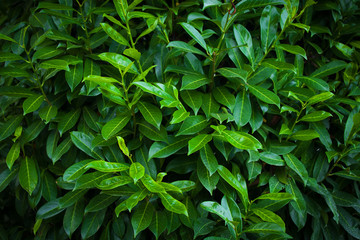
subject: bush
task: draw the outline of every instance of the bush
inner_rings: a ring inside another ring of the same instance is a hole
[[[359,61],[359,0],[326,1],[299,0],[244,0],[240,1],[200,0],[187,1],[121,0],[108,1],[82,0],[34,1],[6,1],[1,5],[0,80],[1,111],[0,134],[0,231],[1,239],[92,239],[299,239],[360,239],[360,166],[359,162],[360,98],[358,67]]]

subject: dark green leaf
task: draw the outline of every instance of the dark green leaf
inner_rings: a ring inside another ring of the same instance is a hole
[[[38,183],[38,176],[37,167],[34,159],[29,157],[25,157],[21,162],[19,174],[19,181],[21,186],[31,195],[35,189]]]

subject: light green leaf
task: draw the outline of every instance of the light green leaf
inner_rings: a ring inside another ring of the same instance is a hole
[[[126,165],[121,163],[112,162],[108,162],[104,160],[95,160],[97,161],[92,161],[87,164],[86,163],[85,169],[87,170],[91,168],[101,172],[110,172],[108,173],[114,172],[118,172],[125,171],[129,169],[129,166]]]
[[[162,203],[166,209],[172,212],[180,214],[185,214],[183,215],[188,216],[188,212],[184,204],[180,202],[167,193],[166,192],[164,193],[158,193]]]
[[[125,23],[127,22],[128,6],[127,0],[114,0],[114,6],[115,4],[116,11],[122,21]]]
[[[188,143],[188,155],[189,155],[203,148],[206,144],[212,140],[212,135],[205,134],[201,134],[191,139]]]
[[[101,58],[100,59],[109,63],[114,66],[114,67],[123,71],[131,64],[132,64],[130,68],[128,70],[129,73],[138,74],[139,72],[135,65],[131,63],[133,62],[132,61],[126,57],[120,54],[108,52],[107,52],[97,55]]]
[[[180,24],[185,30],[198,44],[204,48],[204,50],[208,51],[206,42],[205,41],[202,35],[191,25],[189,23],[181,22]]]
[[[0,52],[0,62],[13,61],[22,60],[26,60],[20,56],[10,52]]]
[[[253,67],[255,63],[255,60],[253,44],[252,38],[250,33],[245,27],[240,24],[236,25],[234,25],[233,32],[234,30],[234,34],[237,44],[241,46],[240,48],[241,52],[245,55]]]
[[[334,95],[333,93],[329,92],[323,92],[325,93],[321,93],[317,95],[315,95],[308,99],[308,101],[307,101],[309,105],[311,105],[321,102],[325,101],[333,97]]]
[[[79,189],[83,189],[94,188],[101,183],[101,181],[109,177],[110,175],[109,173],[97,172],[98,171],[86,174],[85,174],[79,177],[76,181],[75,186],[73,189],[73,191]]]
[[[309,177],[308,174],[307,170],[305,166],[297,157],[290,153],[288,153],[283,156],[286,163],[288,167],[292,169],[294,171],[300,176],[306,186]]]
[[[193,46],[188,44],[188,43],[180,41],[171,41],[167,46],[168,48],[171,47],[178,49],[184,52],[188,52],[201,55],[204,56],[206,56],[207,55],[200,50]]]
[[[319,135],[316,131],[312,129],[307,129],[309,130],[300,130],[294,133],[294,134],[290,137],[296,140],[304,141],[308,141],[319,137]]]
[[[316,90],[325,91],[329,91],[329,87],[328,83],[323,80],[319,78],[311,77],[301,76],[303,77],[296,77],[297,80],[299,80],[307,85],[307,86]]]
[[[40,63],[39,67],[45,69],[56,69],[61,70],[70,71],[70,69],[68,63],[64,60],[57,59],[54,59],[50,60],[44,61]]]
[[[271,165],[278,166],[284,166],[285,164],[284,160],[278,155],[272,152],[268,151],[269,152],[261,152],[260,155],[260,159],[264,162]]]
[[[138,41],[140,39],[146,35],[150,33],[155,30],[158,24],[159,19],[158,21],[158,19],[154,19],[156,20],[144,31],[136,38],[135,43],[135,45]]]
[[[263,220],[263,221],[276,223],[278,225],[282,227],[283,231],[285,231],[285,224],[281,217],[276,214],[273,212],[269,210],[262,208],[253,208],[252,211],[255,214]]]
[[[211,212],[211,213],[215,214],[224,220],[224,221],[229,222],[233,221],[232,216],[229,210],[225,209],[223,206],[216,202],[210,201],[205,201],[200,204],[201,207],[207,211]]]
[[[256,200],[266,199],[271,200],[278,201],[289,200],[293,200],[294,198],[294,196],[293,195],[289,193],[285,193],[281,192],[282,193],[272,193],[264,194],[256,198]]]
[[[307,59],[306,52],[303,48],[297,45],[283,44],[277,44],[275,47],[279,49],[283,50],[296,55],[299,55]]]
[[[151,140],[156,141],[161,141],[166,142],[168,141],[167,132],[165,128],[166,127],[160,126],[160,130],[157,129],[157,128],[145,121],[140,121],[142,122],[136,123],[138,124],[140,133],[141,133]]]
[[[241,197],[241,200],[245,208],[246,210],[249,204],[248,192],[246,186],[247,185],[243,186],[235,177],[227,168],[221,165],[218,165],[218,169],[217,171],[222,178],[231,186],[239,192]]]
[[[14,143],[10,149],[6,157],[6,163],[9,169],[11,170],[12,167],[16,160],[19,158],[20,154],[20,144],[18,143]]]
[[[120,116],[111,120],[104,125],[101,130],[101,133],[104,139],[107,140],[118,133],[118,132],[124,128],[131,118],[131,116]]]
[[[238,79],[238,78],[246,82],[248,73],[245,70],[237,68],[220,68],[216,70],[218,72],[223,76],[231,80],[232,78]]]
[[[108,178],[101,181],[100,183],[96,184],[96,187],[102,190],[109,190],[125,185],[132,183],[133,183],[133,179],[127,176],[116,176],[114,177]]]
[[[6,36],[8,35],[0,34],[0,39],[13,42],[16,43],[18,42],[16,41],[10,37]]]
[[[282,71],[290,70],[291,71],[295,73],[296,73],[296,67],[292,64],[285,62],[279,61],[276,59],[268,58],[262,62],[262,66],[263,66],[275,69]]]
[[[150,192],[157,193],[164,193],[165,191],[165,189],[158,183],[151,178],[152,177],[147,174],[143,174],[145,175],[141,178],[141,181],[144,185]]]
[[[129,170],[129,176],[133,179],[135,184],[136,184],[138,180],[139,180],[143,177],[145,173],[145,169],[140,163],[136,162],[134,163],[132,163]]]
[[[300,119],[299,121],[312,122],[322,121],[323,120],[327,118],[332,116],[333,115],[329,113],[324,111],[314,111],[316,112],[312,112],[308,114],[307,114]]]
[[[253,233],[259,233],[263,234],[266,233],[275,234],[279,233],[284,232],[284,230],[281,225],[280,227],[278,224],[274,223],[260,222],[262,223],[258,223],[251,225],[246,229],[242,232]]]
[[[276,38],[277,29],[278,25],[279,18],[279,14],[276,8],[268,5],[269,6],[266,6],[262,12],[260,20],[261,36],[261,44],[263,49],[265,53],[268,52],[271,45]]]
[[[229,131],[230,130],[225,130],[221,132],[221,134],[230,144],[239,149],[249,150],[253,150],[262,149],[262,146],[260,142],[254,137],[249,134],[241,132]]]
[[[263,87],[255,86],[248,85],[250,92],[256,96],[258,98],[266,103],[277,105],[280,109],[280,99],[275,93],[264,88]]]
[[[128,47],[130,46],[127,40],[117,31],[108,24],[106,23],[100,23],[101,26],[106,33],[115,41],[122,45],[128,46]]]
[[[38,183],[38,177],[36,164],[34,159],[26,156],[21,162],[19,174],[19,180],[20,184],[24,190],[26,190],[31,196]]]

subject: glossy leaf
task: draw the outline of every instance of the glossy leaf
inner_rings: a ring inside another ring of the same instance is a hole
[[[120,116],[111,120],[104,125],[101,130],[101,133],[104,139],[106,140],[117,134],[120,130],[124,128],[129,121],[131,117],[129,116]]]
[[[154,126],[159,130],[160,128],[161,123],[162,119],[162,114],[160,110],[155,106],[149,103],[145,102],[138,102],[138,105],[137,105],[141,113],[147,122],[148,122]]]
[[[19,180],[20,184],[24,190],[25,190],[31,195],[35,189],[38,183],[38,175],[36,167],[36,164],[34,159],[29,157],[25,157],[21,162],[19,173]]]
[[[306,185],[308,178],[308,173],[304,165],[297,157],[290,153],[283,156],[287,166],[289,167],[299,175],[303,181],[305,185]]]
[[[273,92],[261,87],[257,86],[253,86],[249,85],[249,88],[250,92],[258,98],[266,103],[277,105],[279,108],[280,106],[280,98],[274,93]]]
[[[129,175],[132,179],[133,177],[134,183],[135,183],[143,177],[145,173],[145,168],[139,163],[137,162],[130,164]]]
[[[179,214],[183,214],[186,216],[188,216],[188,212],[184,204],[180,202],[167,193],[158,193],[162,203],[166,209],[172,212]]]

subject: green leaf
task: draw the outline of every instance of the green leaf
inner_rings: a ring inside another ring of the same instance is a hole
[[[197,171],[197,175],[202,185],[209,191],[210,195],[212,195],[213,190],[216,189],[217,184],[219,180],[219,176],[216,172],[211,175],[209,171],[204,165],[201,161],[198,161]]]
[[[149,123],[145,121],[140,121],[142,122],[137,123],[139,127],[139,131],[145,136],[151,140],[156,141],[160,141],[167,142],[168,140],[167,132],[165,128],[162,126],[160,126],[160,130],[159,130],[155,127]]]
[[[118,32],[108,24],[106,23],[100,23],[101,26],[106,33],[115,41],[122,45],[128,46],[128,47],[130,46],[127,40]]]
[[[246,229],[242,232],[253,233],[258,233],[262,234],[267,233],[269,234],[270,233],[276,234],[277,233],[283,232],[284,230],[282,227],[275,223],[274,223],[260,222],[262,223],[258,223],[251,225]]]
[[[169,143],[158,142],[154,142],[150,148],[149,151],[149,159],[156,158],[165,158],[175,153],[187,145],[188,145],[189,138],[183,138],[179,137],[181,138],[171,138],[169,139]]]
[[[166,192],[164,193],[158,193],[162,203],[166,209],[172,212],[179,214],[183,214],[186,216],[188,216],[188,212],[184,204],[180,202],[167,193]]]
[[[320,78],[328,76],[332,74],[334,74],[344,69],[347,65],[347,63],[343,61],[339,60],[333,60],[333,61],[329,63],[322,66],[313,72],[310,76],[313,77]]]
[[[285,224],[281,217],[269,210],[262,208],[253,208],[252,211],[255,214],[263,220],[263,221],[277,223],[275,224],[280,225],[284,232],[285,228]]]
[[[58,112],[58,108],[56,106],[52,105],[51,106],[47,106],[40,109],[39,111],[39,115],[41,119],[45,121],[45,123],[47,123],[52,119],[56,117]]]
[[[108,173],[98,172],[94,172],[92,173],[84,174],[77,179],[73,191],[78,189],[82,189],[93,188],[97,186],[101,181],[109,177],[110,174]]]
[[[188,155],[189,155],[203,148],[206,144],[212,140],[212,136],[207,134],[201,134],[191,139],[188,143]],[[216,172],[216,169],[215,170]]]
[[[126,185],[130,183],[133,183],[133,179],[127,176],[117,176],[109,178],[103,180],[98,184],[96,184],[96,187],[102,190],[110,190],[121,186]]]
[[[307,114],[300,119],[299,121],[312,122],[322,121],[323,120],[327,118],[333,116],[329,113],[324,111],[314,111],[316,112],[312,112],[308,114]]]
[[[280,61],[276,60],[278,59],[269,58],[265,60],[262,63],[263,66],[278,70],[283,71],[289,70],[295,73],[296,73],[296,69],[294,65],[286,62]]]
[[[204,165],[209,172],[211,177],[215,172],[216,172],[218,167],[218,163],[216,158],[211,148],[208,144],[205,144],[203,148],[201,149],[200,154],[201,160]]]
[[[206,54],[204,53],[200,50],[193,46],[188,44],[188,43],[181,41],[172,41],[166,46],[167,48],[172,47],[180,50],[184,52],[188,52],[201,55],[206,57]]]
[[[64,60],[57,59],[54,59],[50,60],[44,61],[39,64],[39,67],[45,69],[56,69],[61,70],[70,71],[70,69],[68,63]]]
[[[141,181],[144,185],[150,192],[159,193],[164,193],[165,191],[165,189],[158,183],[153,180],[148,174],[144,174],[144,175],[141,179]]]
[[[301,76],[303,77],[296,77],[297,80],[299,80],[307,85],[307,86],[316,90],[325,91],[329,91],[329,87],[328,83],[327,83],[323,80],[319,78],[311,77]]]
[[[290,137],[296,140],[304,141],[308,141],[319,137],[319,135],[316,131],[312,129],[307,129],[309,130],[300,130],[294,133],[294,134]]]
[[[223,87],[218,87],[214,89],[213,94],[213,95],[217,102],[224,105],[229,108],[232,113],[234,111],[235,101],[235,97],[231,94],[227,88]]]
[[[199,236],[208,235],[214,228],[216,224],[217,223],[209,219],[205,218],[202,217],[195,220],[194,227],[193,226],[194,232],[194,239]]]
[[[132,58],[136,60],[139,60],[141,56],[141,54],[137,49],[133,48],[126,48],[128,49],[124,50],[123,54]],[[145,72],[141,73],[146,76],[147,73],[143,73]],[[134,79],[137,81],[142,80],[140,79]]]
[[[129,169],[129,166],[125,165],[125,164],[113,162],[109,162],[102,160],[95,160],[97,161],[92,161],[87,164],[86,165],[85,167],[87,170],[91,168],[101,172],[110,172],[108,173],[114,172],[118,172],[125,171]]]
[[[105,194],[101,194],[92,198],[87,205],[85,209],[85,213],[91,212],[95,212],[103,209],[107,207],[116,201],[119,197]]]
[[[146,35],[147,35],[156,29],[156,28],[158,24],[159,19],[155,19],[153,23],[144,31],[136,38],[135,43],[135,45],[138,41],[140,39]],[[154,19],[152,18],[148,20]]]
[[[271,165],[278,166],[284,166],[285,164],[284,160],[278,155],[272,152],[268,151],[264,152],[261,152],[260,155],[260,159],[264,162]]]
[[[283,156],[286,163],[289,168],[290,168],[294,171],[300,176],[306,186],[308,179],[308,174],[307,170],[304,165],[297,157],[290,153],[288,153]]]
[[[290,203],[291,207],[295,210],[296,214],[298,214],[299,222],[298,227],[304,224],[300,222],[302,222],[306,221],[307,209],[306,202],[301,191],[300,190],[293,179],[291,179],[287,185],[285,187],[287,192],[293,195],[294,199]]]
[[[20,115],[13,117],[8,119],[5,123],[0,126],[0,141],[4,140],[5,139],[14,133],[17,127],[21,124],[22,120],[22,116]]]
[[[71,191],[67,193],[62,197],[60,198],[59,203],[59,207],[62,208],[67,208],[73,205],[74,204],[81,198],[85,195],[88,190],[89,189],[81,189],[83,190],[79,190]]]
[[[124,23],[127,22],[128,5],[127,0],[115,0],[114,3],[116,10],[116,11],[120,18]]]
[[[20,56],[13,53],[7,52],[0,52],[0,62],[12,61],[23,60],[25,59]]]
[[[69,151],[69,150],[72,145],[72,141],[70,137],[68,137],[62,141],[56,148],[53,153],[52,159],[53,163],[53,164],[61,158],[65,153]]]
[[[36,218],[39,219],[46,219],[56,215],[66,209],[61,209],[59,206],[59,199],[55,199],[46,203],[42,206],[39,209],[36,214]]]
[[[286,51],[295,55],[299,55],[307,59],[306,53],[305,50],[301,47],[297,45],[283,44],[277,44],[275,47],[282,50]]]
[[[133,179],[135,184],[137,183],[137,181],[141,179],[145,174],[145,169],[140,163],[136,162],[134,163],[132,163],[129,170],[129,176]]]
[[[200,87],[210,83],[212,81],[205,76],[200,74],[196,75],[192,74],[193,75],[185,75],[182,79],[182,85],[180,90],[182,91],[185,90],[192,90],[200,88]]]
[[[0,192],[2,192],[15,177],[17,174],[19,170],[19,167],[16,167],[15,169],[14,167],[12,171],[7,168],[4,169],[0,174]]]
[[[66,233],[70,238],[72,235],[80,225],[83,219],[84,214],[84,205],[83,201],[79,201],[72,205],[71,207],[67,208],[63,219],[63,226]]]
[[[231,186],[239,192],[241,197],[241,200],[245,208],[246,210],[249,204],[248,192],[245,184],[245,186],[244,186],[240,183],[228,169],[221,165],[218,165],[218,169],[217,171],[222,178],[223,179]]]
[[[70,67],[70,71],[66,72],[65,73],[65,78],[72,92],[76,89],[74,88],[79,85],[83,78],[83,63],[82,61],[78,64],[73,65],[75,66]]]
[[[79,108],[80,109],[70,111],[62,116],[59,120],[58,128],[60,135],[61,137],[63,133],[69,130],[73,127],[74,127],[77,122],[79,118],[81,113],[81,109]]]
[[[220,217],[225,221],[228,223],[228,222],[233,221],[232,216],[229,210],[225,209],[223,206],[216,202],[210,201],[205,201],[200,204],[201,207],[207,211],[208,211],[219,216]]]
[[[38,183],[38,174],[36,164],[34,159],[26,156],[21,162],[19,174],[19,180],[20,184],[24,190],[26,190],[31,196]]]
[[[15,86],[1,86],[0,89],[0,96],[4,96],[19,97],[29,97],[35,95],[32,91],[26,88]]]
[[[104,125],[101,130],[101,133],[104,139],[107,140],[118,133],[119,131],[123,129],[130,120],[131,118],[131,116],[126,115],[124,116],[119,116],[111,120]]]
[[[98,55],[100,59],[109,63],[114,66],[114,67],[123,71],[130,65],[132,66],[128,69],[128,71],[129,73],[138,74],[139,72],[135,65],[131,63],[133,62],[132,61],[126,57],[120,54],[108,52],[106,52]]]
[[[277,27],[278,26],[279,14],[276,8],[271,6],[266,6],[262,12],[260,20],[261,38],[261,44],[264,51],[265,52],[267,52],[275,39],[276,39]]]
[[[99,159],[101,159],[103,158],[101,152],[96,150],[93,150],[91,146],[91,144],[93,139],[94,138],[82,132],[74,131],[70,133],[71,139],[75,146],[84,152],[91,157]]]
[[[238,11],[240,11],[253,8],[261,7],[269,5],[282,5],[285,3],[281,0],[245,0],[240,2],[236,5],[237,12]]]
[[[252,111],[249,95],[244,89],[241,93],[238,93],[235,100],[235,104],[233,113],[235,122],[239,128],[240,127],[245,126],[250,120],[251,119]]]
[[[313,96],[307,100],[308,104],[308,105],[312,105],[317,103],[325,101],[333,97],[334,95],[333,93],[329,92],[323,92],[325,93],[321,93]]]
[[[103,221],[105,217],[106,209],[103,210],[86,214],[83,220],[82,226],[81,229],[81,235],[82,239],[86,239],[94,235],[99,229],[103,223]]]
[[[233,31],[237,44],[242,47],[240,47],[241,52],[245,55],[251,64],[253,67],[255,63],[255,58],[253,44],[252,38],[250,33],[245,27],[240,24],[237,25],[234,25]]]
[[[16,160],[19,158],[20,154],[20,144],[18,143],[14,143],[10,149],[6,157],[6,163],[9,169],[11,170],[12,167]]]
[[[126,200],[121,203],[116,207],[115,212],[118,217],[119,213],[127,209],[128,209],[130,212],[132,208],[136,206],[138,202],[142,200],[148,195],[148,190],[147,192],[146,188],[141,189],[143,190],[138,191],[133,194]]]
[[[271,200],[278,201],[289,200],[293,200],[294,198],[294,196],[293,195],[289,193],[285,193],[281,192],[282,193],[272,193],[264,194],[256,198],[256,200],[266,199]]]
[[[153,205],[148,201],[139,204],[139,205],[133,213],[131,219],[131,223],[134,230],[134,237],[136,237],[139,233],[147,228],[148,228],[152,221],[154,209]]]
[[[149,228],[155,236],[157,240],[161,234],[165,231],[167,223],[166,214],[165,216],[164,212],[155,211],[154,215],[153,215],[151,224],[150,224]]]
[[[216,70],[218,72],[223,76],[231,80],[232,79],[240,79],[246,82],[248,73],[245,70],[236,68],[220,68]]]
[[[18,42],[16,41],[10,37],[6,36],[8,35],[0,34],[0,39],[13,42],[16,43]]]
[[[162,114],[160,110],[155,106],[149,103],[145,102],[139,101],[137,105],[141,113],[147,122],[148,122],[154,126],[159,130],[160,130],[160,127],[162,119]]]
[[[266,103],[273,104],[279,107],[280,109],[280,98],[274,93],[262,87],[248,85],[250,92],[254,95],[259,99]]]
[[[241,132],[229,131],[230,130],[225,130],[221,132],[221,134],[230,144],[239,149],[249,150],[253,150],[262,149],[262,146],[260,142],[254,137],[249,134]]]
[[[191,25],[189,23],[181,22],[180,24],[189,35],[201,46],[208,52],[207,45],[202,35]]]
[[[355,238],[358,239],[360,238],[360,231],[358,225],[358,218],[355,217],[350,213],[344,209],[340,207],[338,207],[338,209],[340,217],[340,224],[346,231],[348,233]]]
[[[198,91],[181,91],[180,94],[183,101],[193,110],[196,116],[202,104],[202,93]]]
[[[191,135],[197,133],[202,130],[209,125],[208,124],[207,120],[201,115],[197,115],[199,116],[191,116],[186,118],[182,124],[176,136],[183,135]]]

